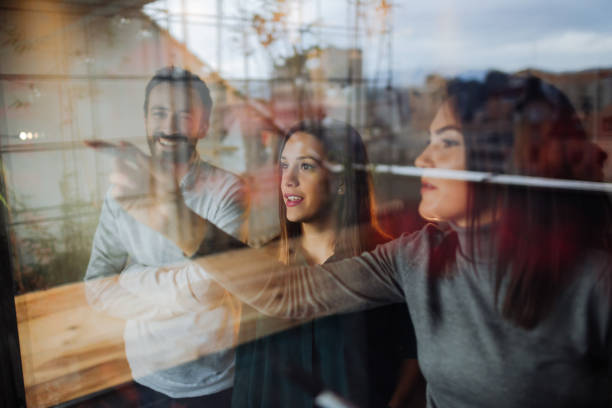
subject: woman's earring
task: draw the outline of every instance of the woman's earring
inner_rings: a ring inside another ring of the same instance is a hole
[[[343,195],[344,194],[344,190],[343,186],[339,186],[337,190],[337,192],[339,195]]]

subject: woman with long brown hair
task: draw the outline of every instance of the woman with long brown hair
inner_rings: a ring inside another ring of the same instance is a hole
[[[315,320],[301,321],[260,317],[256,325],[257,339],[238,348],[233,403],[233,407],[314,407],[314,399],[289,378],[287,369],[305,373],[345,398],[365,407],[397,406],[406,395],[405,389],[417,376],[415,341],[405,304],[398,304],[367,311],[342,314]],[[299,123],[289,130],[280,145],[279,164],[281,177],[279,187],[279,209],[281,232],[279,251],[279,259],[286,265],[318,265],[357,255],[391,239],[378,228],[374,211],[373,191],[365,147],[358,132],[347,124],[327,119],[312,119]],[[396,388],[401,373],[404,381],[403,387]],[[398,319],[409,323],[397,326]]]

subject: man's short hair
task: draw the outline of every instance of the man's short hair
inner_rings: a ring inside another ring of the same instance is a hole
[[[168,66],[158,70],[148,83],[145,90],[144,110],[145,116],[147,115],[149,100],[149,96],[152,89],[159,84],[166,82],[172,85],[182,85],[189,89],[193,89],[196,91],[200,98],[206,111],[205,116],[208,121],[209,119],[213,103],[211,98],[209,89],[204,81],[200,77],[185,69],[172,66]]]

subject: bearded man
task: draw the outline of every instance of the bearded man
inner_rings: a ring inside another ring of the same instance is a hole
[[[126,320],[124,335],[126,354],[135,382],[125,386],[119,394],[135,396],[137,405],[176,406],[226,407],[230,405],[234,371],[234,353],[240,316],[240,304],[220,287],[197,271],[191,270],[189,261],[205,247],[207,252],[228,249],[238,242],[213,242],[211,232],[219,229],[237,239],[242,238],[247,206],[245,186],[238,177],[202,161],[196,150],[196,143],[207,135],[212,104],[209,88],[199,77],[183,69],[168,67],[158,71],[145,88],[144,119],[150,156],[124,141],[117,145],[95,141],[87,142],[90,147],[115,155],[115,166],[110,178],[112,186],[105,197],[85,278],[87,299],[95,309]],[[189,291],[191,296],[183,296],[184,291]]]

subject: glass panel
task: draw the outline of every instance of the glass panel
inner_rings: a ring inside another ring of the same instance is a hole
[[[612,186],[612,3],[598,0],[587,6],[566,0],[552,6],[546,1],[390,2],[386,0],[173,0],[118,2],[9,2],[0,6],[0,158],[1,164],[0,203],[13,292],[1,304],[16,305],[16,323],[2,319],[3,344],[14,344],[3,358],[22,362],[9,368],[22,379],[27,406],[143,406],[154,403],[232,406],[312,406],[319,390],[328,390],[358,406],[424,406],[428,397],[443,405],[525,405],[522,396],[543,395],[549,404],[579,401],[582,406],[607,401],[605,376],[611,372],[609,264],[612,257],[609,203]],[[397,238],[384,249],[349,265],[350,273],[333,263]]]

